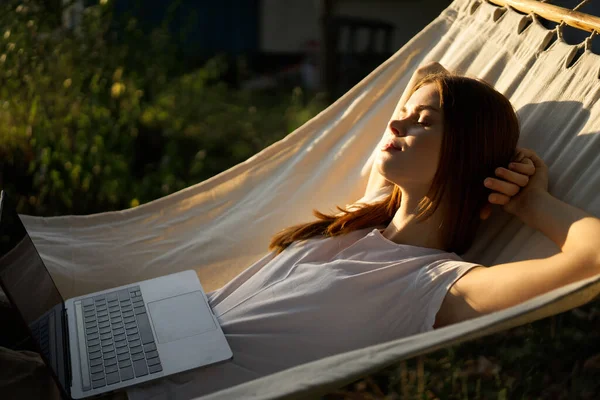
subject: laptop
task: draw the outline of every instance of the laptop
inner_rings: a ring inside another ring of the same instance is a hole
[[[207,298],[195,271],[191,270],[113,288],[65,300],[61,296],[6,193],[2,191],[0,195],[0,286],[25,323],[42,358],[49,368],[64,397],[77,399],[95,396],[191,369],[231,359],[233,355],[220,326],[208,303]]]

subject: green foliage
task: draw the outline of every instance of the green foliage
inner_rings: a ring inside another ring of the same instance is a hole
[[[270,144],[282,138],[309,119],[322,109],[323,103],[318,96],[306,104],[301,90],[297,88],[292,94],[258,93],[231,90],[223,83],[213,83],[222,70],[221,60],[215,58],[202,69],[174,80],[168,88],[158,95],[155,102],[144,109],[141,119],[142,134],[149,141],[159,136],[161,141],[153,146],[164,150],[159,158],[148,155],[143,174],[146,178],[141,183],[140,192],[152,197],[159,197],[168,193],[188,186],[190,182],[199,182],[245,160]],[[155,182],[163,182],[157,187]]]
[[[148,33],[143,32],[133,17],[122,21],[113,16],[110,0],[86,9],[83,22],[75,33],[56,28],[59,14],[48,15],[47,6],[61,1],[9,1],[0,2],[0,186],[17,194],[20,213],[43,215],[82,214],[127,208],[168,194],[208,178],[246,159],[307,121],[326,105],[318,96],[307,99],[299,88],[291,92],[254,93],[232,90],[219,80],[227,66],[221,58],[214,59],[201,69],[182,75],[175,48],[163,27]],[[555,329],[553,318],[440,350],[426,357],[409,360],[328,395],[324,399],[351,398],[505,399],[538,398],[567,398],[596,399],[600,390],[598,372],[600,368],[600,309],[596,302],[579,309],[578,318],[573,313],[560,315],[557,320],[566,319],[562,329]]]
[[[322,397],[323,400],[351,399],[446,399],[451,400],[474,399],[569,399],[594,400],[600,398],[600,383],[598,379],[600,366],[600,302],[596,300],[576,309],[497,333],[439,349],[428,354],[405,360]]]
[[[135,18],[120,20],[114,15],[109,1],[85,9],[82,24],[73,32],[48,24],[47,12],[34,1],[24,2],[9,1],[0,5],[0,62],[0,138],[1,186],[18,194],[18,212],[37,215],[83,214],[127,208],[168,194],[206,179],[239,163],[284,136],[319,112],[325,105],[318,96],[308,102],[298,88],[292,93],[256,93],[233,90],[219,80],[228,67],[221,58],[214,59],[201,69],[182,75],[177,63],[176,50],[164,28],[157,28],[148,34],[139,29]]]

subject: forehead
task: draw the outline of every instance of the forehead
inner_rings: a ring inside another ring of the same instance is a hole
[[[433,83],[428,83],[419,88],[418,90],[413,93],[407,103],[414,105],[412,106],[422,105],[426,105],[438,108],[440,107],[440,98],[437,86]]]

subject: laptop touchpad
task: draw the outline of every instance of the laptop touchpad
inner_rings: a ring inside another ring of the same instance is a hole
[[[159,344],[175,341],[216,329],[212,314],[200,291],[196,291],[173,297],[148,303],[148,307]]]

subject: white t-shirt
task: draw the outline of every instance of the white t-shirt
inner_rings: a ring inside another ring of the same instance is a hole
[[[206,294],[233,352],[232,360],[171,376],[128,390],[131,399],[178,398],[191,398],[227,388],[266,375],[321,358],[432,330],[436,315],[447,292],[458,279],[477,264],[467,263],[455,254],[435,249],[398,244],[385,238],[378,228],[368,228],[337,237],[313,239],[294,243],[279,255],[272,252],[256,262],[219,290]]]

